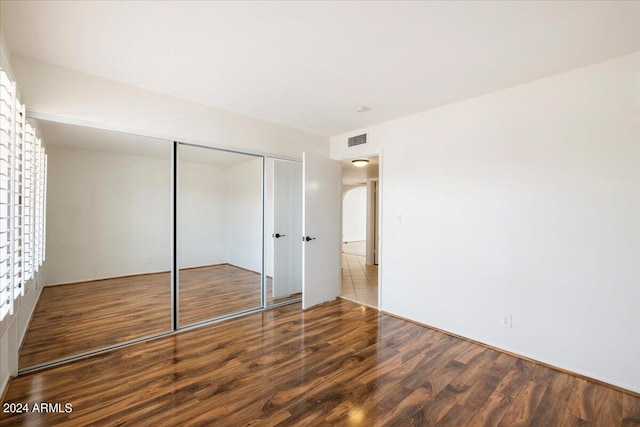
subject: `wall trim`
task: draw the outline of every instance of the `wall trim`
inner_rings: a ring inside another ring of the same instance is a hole
[[[53,283],[44,285],[43,288],[50,287],[72,285],[84,284],[90,282],[94,282],[110,280],[115,279],[122,279],[141,276],[159,274],[170,273],[170,270],[162,270],[164,271],[150,272],[144,273],[130,274],[119,276],[103,277],[92,279],[87,279],[79,281],[59,283]],[[193,267],[196,268],[201,268],[199,267]]]
[[[131,274],[119,276],[104,277],[93,279],[88,279],[79,281],[60,283],[56,283],[48,284],[44,285],[42,289],[45,287],[49,287],[73,285],[86,284],[84,283],[104,281],[115,279],[123,279],[136,277],[148,275],[165,274],[171,273],[171,270],[162,270],[162,271],[142,273],[135,274]],[[218,263],[214,264],[209,264],[200,266],[188,267],[179,269],[179,271],[197,269],[211,267],[223,266],[227,265],[251,272],[257,274],[262,274],[259,272],[255,271],[229,263]]]
[[[582,379],[610,388],[635,397],[640,398],[640,392],[627,389],[617,385],[582,374],[563,368],[526,356],[506,350],[469,338],[426,324],[407,318],[382,310],[378,310],[379,312],[401,320],[439,332],[455,338],[473,343],[492,350],[518,358],[527,361]]]

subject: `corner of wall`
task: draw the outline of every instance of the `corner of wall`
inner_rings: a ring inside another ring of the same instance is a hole
[[[5,39],[0,28],[0,67],[8,73],[11,78],[15,79],[13,73],[9,59],[10,53],[5,43]]]

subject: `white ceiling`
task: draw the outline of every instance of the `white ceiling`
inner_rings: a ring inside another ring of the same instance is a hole
[[[303,1],[275,2],[63,1],[1,1],[2,30],[10,52],[295,128],[330,136],[512,86],[640,50],[640,2],[590,1],[499,2]],[[355,113],[358,104],[372,108],[368,113]]]

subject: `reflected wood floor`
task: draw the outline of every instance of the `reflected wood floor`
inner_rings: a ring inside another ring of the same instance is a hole
[[[18,415],[0,414],[0,426],[20,425],[49,426],[123,425],[140,426],[231,426],[254,425],[313,426],[319,425],[404,426],[640,426],[640,398],[402,320],[345,300],[338,300],[303,312],[297,303],[161,338],[13,379],[7,391],[5,402],[44,402],[73,404],[71,413],[31,413]]]
[[[20,354],[19,367],[23,368],[92,350],[170,331],[170,273],[154,273],[64,285],[44,287],[37,305]],[[181,326],[258,307],[261,303],[260,274],[227,264],[181,270],[180,311]],[[267,279],[267,301],[269,306],[274,303],[271,293],[271,280]],[[279,303],[288,300],[284,298],[274,301]]]
[[[243,269],[227,264],[220,265],[185,269],[179,271],[179,327],[243,311],[261,306],[261,275],[255,272]]]

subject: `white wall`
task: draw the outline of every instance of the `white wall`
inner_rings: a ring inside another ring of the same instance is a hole
[[[257,272],[262,272],[262,196],[263,180],[262,157],[235,165],[226,167],[227,185],[227,200],[228,262],[233,265]]]
[[[60,147],[48,147],[47,225],[46,230],[47,259],[46,274],[47,285],[170,270],[171,264],[171,158],[156,158]]]
[[[333,138],[330,145],[333,159],[351,158],[382,151],[382,271],[381,309],[638,392],[640,388],[640,154],[640,52],[623,57]],[[347,136],[368,132],[370,145],[347,149]],[[513,314],[513,329],[500,326],[500,313]]]
[[[47,284],[69,283],[88,280],[171,270],[171,193],[170,160],[166,159],[61,147],[49,147],[47,214]],[[181,268],[228,263],[256,271],[261,271],[261,248],[262,158],[227,167],[195,162],[179,162],[179,264]]]
[[[219,147],[228,147],[248,151],[300,158],[303,151],[319,155],[329,156],[329,138],[199,104],[57,66],[14,55],[11,62],[29,112],[91,123],[114,129],[137,131],[167,139],[175,139],[185,142],[194,141]],[[175,78],[189,78],[186,74]]]
[[[343,212],[342,235],[342,242],[366,241],[367,213],[367,192],[365,186],[359,186],[346,192],[343,197]]]

